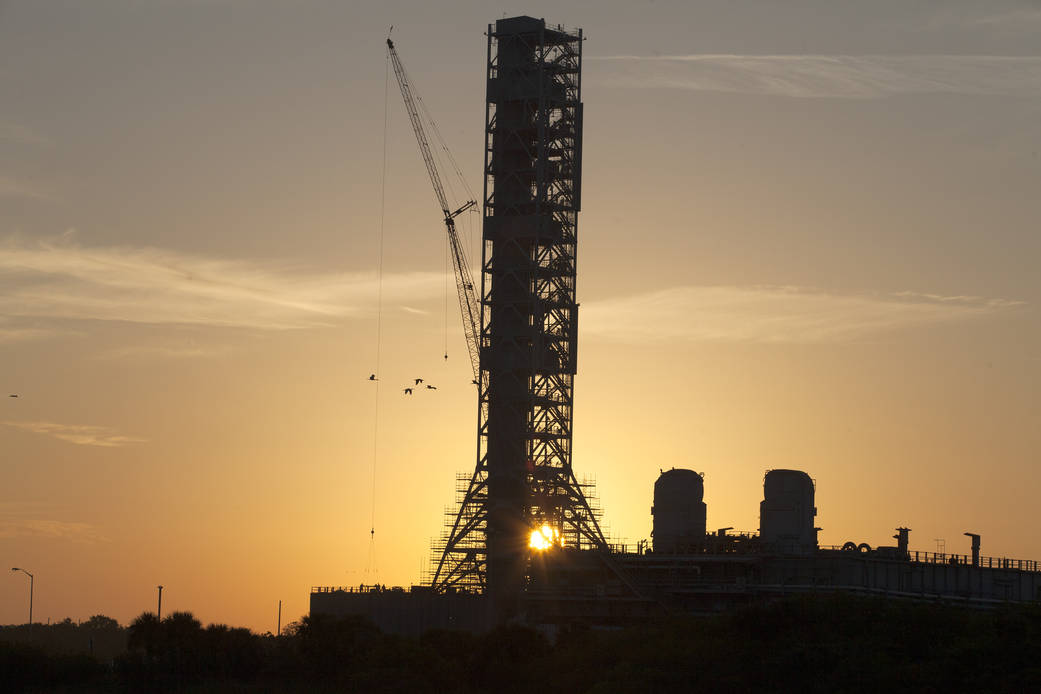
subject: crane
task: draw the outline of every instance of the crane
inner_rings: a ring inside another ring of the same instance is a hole
[[[464,331],[475,382],[480,384],[479,347],[481,311],[468,261],[456,230],[455,217],[477,206],[477,202],[471,199],[453,211],[448,202],[437,165],[431,151],[427,136],[416,106],[417,97],[413,91],[402,63],[391,40],[388,36],[387,44],[395,75],[436,197],[441,209],[448,237]]]

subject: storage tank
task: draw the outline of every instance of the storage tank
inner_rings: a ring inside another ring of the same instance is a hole
[[[815,484],[806,472],[795,470],[775,469],[767,472],[764,479],[764,498],[760,506],[760,538],[766,550],[789,554],[809,554],[817,549],[817,529],[815,525],[816,509],[814,505]]]
[[[704,543],[706,530],[706,505],[703,501],[704,491],[703,476],[693,470],[673,468],[661,474],[654,485],[654,499],[652,508],[653,526],[652,537],[654,552],[677,553],[689,551],[692,545]]]

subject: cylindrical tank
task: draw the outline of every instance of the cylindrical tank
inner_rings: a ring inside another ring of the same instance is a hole
[[[654,499],[651,511],[653,518],[653,548],[655,552],[674,553],[689,551],[691,547],[705,542],[707,505],[703,502],[704,486],[702,475],[692,470],[674,468],[661,474],[654,485]]]
[[[815,526],[816,509],[814,505],[814,482],[806,472],[795,470],[775,469],[767,472],[764,481],[764,498],[760,506],[760,538],[765,548],[782,553],[809,554],[817,549],[817,530]]]

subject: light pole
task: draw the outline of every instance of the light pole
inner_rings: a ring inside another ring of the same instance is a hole
[[[157,619],[161,620],[161,603],[163,586],[159,584],[158,589],[158,596],[157,615]]]
[[[30,579],[30,590],[29,613],[29,633],[31,634],[33,619],[32,621],[33,600],[34,575],[25,570],[17,567],[12,567],[11,571],[19,571],[26,574]]]

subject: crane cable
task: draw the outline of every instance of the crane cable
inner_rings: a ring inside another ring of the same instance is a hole
[[[411,87],[421,111],[434,132],[435,139],[439,147],[446,155],[459,182],[461,182],[467,194],[472,201],[477,199],[475,194],[469,185],[457,161],[447,146],[447,144],[436,122],[432,117],[421,96],[416,89],[414,84],[410,83]],[[442,165],[441,169],[447,168]]]
[[[382,306],[385,216],[385,199],[387,163],[390,58],[388,54],[386,63],[385,76],[382,163],[381,176],[380,215],[377,264],[377,311],[376,332],[375,379],[372,478],[370,506],[370,538],[367,571],[375,578],[375,524],[376,502],[376,479],[378,455],[380,367],[382,332]]]
[[[415,84],[410,81],[410,88],[415,98],[421,118],[429,125],[434,135],[435,147],[431,149],[439,170],[447,170],[451,168],[470,200],[476,200],[476,196],[465,177],[457,161],[451,152],[436,122],[433,118]],[[445,278],[443,320],[444,360],[448,360],[448,336],[450,281],[452,273],[450,255],[450,241],[446,235],[445,240]],[[443,179],[448,188],[449,195],[452,200],[458,200],[450,175]],[[467,245],[472,245],[472,222],[467,229]],[[463,247],[464,258],[469,265],[467,248]],[[445,160],[441,158],[443,153],[451,167],[445,165]]]
[[[452,271],[450,261],[450,242],[446,234],[444,237],[444,244],[445,252],[444,257],[445,261],[444,278],[444,307],[443,311],[444,325],[444,359],[447,363],[448,357],[448,327],[449,305],[450,281]]]

